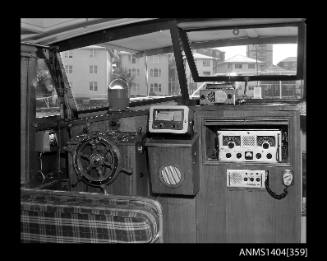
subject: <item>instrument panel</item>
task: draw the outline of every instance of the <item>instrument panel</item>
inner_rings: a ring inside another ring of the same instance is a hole
[[[245,129],[238,130],[228,129],[217,131],[218,139],[218,159],[221,161],[225,161],[244,162],[248,161],[269,162],[281,162],[281,131],[276,129],[270,129],[268,130],[256,129],[247,130]]]
[[[193,116],[188,106],[180,105],[172,105],[174,106],[166,105],[156,105],[150,107],[149,124],[149,133],[164,133],[181,134],[185,134],[189,133],[193,130],[192,127],[192,122]]]

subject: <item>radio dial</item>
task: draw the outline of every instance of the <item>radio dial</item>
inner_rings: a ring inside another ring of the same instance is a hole
[[[269,153],[265,156],[269,159],[271,159],[272,158],[272,154],[270,153]]]
[[[260,159],[261,157],[261,153],[257,153],[256,156],[257,159]]]
[[[267,143],[263,143],[263,147],[264,149],[268,149],[269,147],[269,143],[265,142]]]
[[[229,158],[231,157],[231,153],[226,153],[226,157]]]
[[[242,154],[241,153],[237,153],[236,156],[237,158],[241,158],[242,156]]]
[[[229,142],[228,145],[228,146],[231,150],[234,146],[234,143],[233,142]]]

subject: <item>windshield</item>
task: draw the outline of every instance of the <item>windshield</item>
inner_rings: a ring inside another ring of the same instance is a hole
[[[259,80],[250,80],[254,76],[271,76],[277,78],[280,76],[296,76],[298,65],[298,45],[297,40],[298,30],[296,26],[284,27],[235,29],[222,30],[204,30],[187,32],[187,37],[192,44],[190,45],[196,71],[198,78],[195,89],[191,90],[190,95],[192,99],[199,97],[199,93],[201,89],[206,88],[205,82],[211,77],[220,76],[227,77],[242,76],[250,77],[247,83],[234,81],[234,85],[237,89],[236,96],[251,99],[301,99],[303,96],[303,80],[266,80],[263,78]],[[193,78],[192,69],[188,63],[186,73]],[[201,46],[210,46],[205,48],[197,48]],[[206,80],[201,81],[201,77],[205,77]],[[256,43],[260,38],[262,43]]]
[[[138,49],[147,47],[147,42],[156,41],[162,43],[163,48],[167,46],[171,47],[172,44],[169,30],[162,31],[129,38],[123,42],[118,40],[97,45],[87,46],[82,48],[61,52],[62,61],[79,111],[90,109],[105,107],[109,105],[108,100],[108,87],[110,82],[118,78],[123,78],[128,83],[128,94],[130,103],[147,100],[155,100],[160,98],[171,97],[180,95],[180,90],[173,51],[161,53],[160,52],[148,53]],[[142,37],[143,41],[139,41],[138,37]]]

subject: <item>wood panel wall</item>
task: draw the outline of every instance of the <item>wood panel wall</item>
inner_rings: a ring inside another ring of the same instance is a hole
[[[36,157],[34,149],[35,138],[35,134],[34,121],[36,116],[35,99],[35,92],[36,66],[37,60],[36,53],[37,49],[34,47],[26,45],[21,45],[21,86],[20,90],[21,94],[20,98],[21,104],[20,115],[21,113],[21,121],[20,119],[21,128],[21,184],[26,184],[30,182],[32,176],[36,171]]]

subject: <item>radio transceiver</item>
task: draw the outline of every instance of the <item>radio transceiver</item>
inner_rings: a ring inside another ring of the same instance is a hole
[[[200,103],[201,105],[220,104],[218,103],[225,104],[234,104],[235,106],[235,92],[236,92],[235,88],[231,85],[208,84],[207,84],[205,89],[201,90],[200,91]]]
[[[281,162],[281,131],[276,129],[271,129],[267,130],[263,129],[248,129],[244,130],[226,129],[224,130],[220,130],[217,132],[218,136],[218,159],[222,161],[244,162],[248,161],[253,162],[253,161],[264,162]]]
[[[155,105],[150,107],[149,124],[149,133],[161,133],[182,134],[189,134],[193,132],[193,113],[189,107],[182,105]]]

